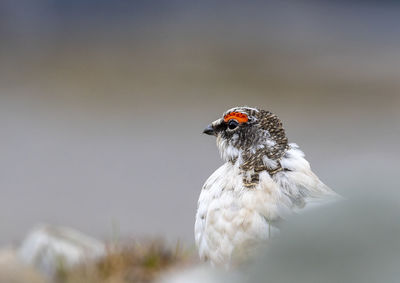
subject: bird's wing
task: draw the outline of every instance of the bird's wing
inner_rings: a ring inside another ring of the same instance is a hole
[[[275,180],[280,187],[284,197],[288,199],[292,205],[292,209],[297,210],[306,207],[308,208],[318,206],[336,200],[340,199],[340,196],[322,182],[312,171],[309,162],[304,158],[304,154],[295,144],[291,144],[290,148],[280,162],[284,171],[279,172],[275,178]]]

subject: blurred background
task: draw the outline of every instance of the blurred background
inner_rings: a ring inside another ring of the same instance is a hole
[[[193,245],[193,227],[198,195],[205,180],[222,163],[213,138],[201,134],[204,127],[229,108],[241,105],[256,106],[276,113],[283,121],[290,141],[298,143],[305,153],[314,170],[325,183],[349,199],[373,192],[398,198],[398,167],[400,127],[400,52],[399,19],[400,4],[395,1],[150,1],[1,0],[0,5],[0,205],[1,245],[19,242],[32,226],[40,222],[73,227],[101,239],[109,239],[116,233],[122,237],[160,236],[174,241],[178,239]]]

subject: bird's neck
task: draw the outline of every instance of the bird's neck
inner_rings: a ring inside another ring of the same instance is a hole
[[[287,148],[283,148],[276,152],[271,152],[267,149],[263,148],[255,151],[247,150],[242,152],[241,156],[237,160],[239,163],[240,168],[244,171],[253,171],[257,172],[266,171],[271,175],[278,169],[280,168],[280,161],[284,154]]]
[[[288,148],[288,145],[284,148],[276,149],[276,151],[271,151],[267,148],[260,148],[256,150],[248,149],[250,150],[241,150],[237,149],[236,151],[232,150],[236,155],[232,156],[228,155],[229,159],[225,161],[232,163],[235,167],[239,169],[243,177],[243,182],[245,187],[251,188],[257,185],[259,181],[259,174],[264,171],[265,171],[272,177],[277,173],[284,170],[281,165],[280,161]]]

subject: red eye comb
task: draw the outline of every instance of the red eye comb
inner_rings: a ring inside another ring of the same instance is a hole
[[[248,116],[245,114],[238,112],[231,112],[224,116],[224,121],[227,122],[232,119],[234,119],[238,121],[239,123],[243,123],[248,122]]]

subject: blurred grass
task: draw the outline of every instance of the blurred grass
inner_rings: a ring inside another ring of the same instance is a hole
[[[158,239],[150,241],[113,244],[108,247],[107,255],[105,257],[95,261],[88,261],[72,268],[65,268],[61,264],[56,276],[55,282],[60,283],[124,283],[151,282],[156,279],[163,273],[170,270],[183,268],[196,263],[193,250],[188,248],[183,248],[178,241],[175,247],[168,247],[164,241]]]

